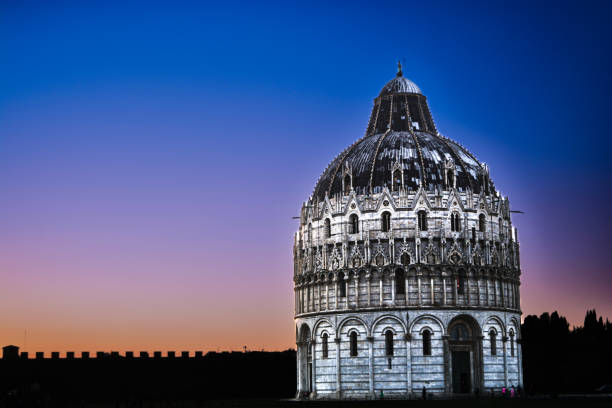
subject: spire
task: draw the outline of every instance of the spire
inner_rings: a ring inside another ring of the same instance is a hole
[[[402,77],[403,75],[402,71],[402,67],[400,62],[398,59],[398,63],[397,66],[398,70],[396,76],[398,77]]]

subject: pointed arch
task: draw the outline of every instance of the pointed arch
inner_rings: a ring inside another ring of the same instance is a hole
[[[428,229],[427,216],[427,212],[422,209],[417,212],[418,225],[418,229],[421,231],[427,231]]]
[[[391,185],[392,191],[398,192],[402,189],[404,184],[403,181],[403,171],[402,171],[400,163],[396,162],[393,169],[392,174],[392,181]]]
[[[349,195],[352,189],[352,179],[351,175],[347,173],[342,180],[342,190],[344,193],[344,195]]]
[[[355,214],[351,214],[349,218],[349,233],[351,234],[355,234],[359,232],[359,217]]]
[[[391,213],[388,211],[384,211],[381,215],[381,230],[382,232],[386,232],[390,231],[391,227]]]

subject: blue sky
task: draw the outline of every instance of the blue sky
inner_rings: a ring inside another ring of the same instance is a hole
[[[577,325],[588,307],[612,316],[609,238],[612,171],[608,120],[611,108],[611,2],[350,2],[266,3],[214,2],[3,2],[0,8],[0,186],[4,194],[0,202],[0,276],[34,298],[31,286],[36,281],[42,293],[55,293],[44,307],[61,317],[68,313],[63,299],[76,292],[88,295],[92,285],[126,293],[114,301],[134,319],[141,313],[129,297],[143,281],[152,282],[140,302],[154,302],[159,290],[178,280],[189,282],[173,291],[178,303],[186,302],[185,311],[171,302],[170,309],[204,321],[215,318],[193,312],[204,308],[197,296],[185,301],[193,287],[215,288],[202,297],[214,297],[227,285],[238,285],[236,296],[243,298],[257,282],[274,282],[257,292],[271,310],[265,324],[283,340],[252,337],[253,344],[291,345],[291,243],[297,211],[330,160],[364,133],[374,96],[395,73],[396,61],[402,60],[404,74],[423,89],[440,132],[469,148],[480,160],[489,163],[495,185],[510,198],[512,206],[527,213],[515,216],[522,247],[524,313],[558,310]],[[85,302],[80,309],[113,321],[111,314]],[[195,335],[182,326],[183,337],[168,340],[168,347],[181,345]],[[18,317],[36,327],[41,310],[35,309]],[[65,333],[48,327],[41,338],[65,340]],[[5,296],[1,308],[16,308],[22,300]],[[138,345],[145,345],[146,327],[132,335]],[[211,340],[210,347],[218,346],[222,340]],[[16,319],[14,333],[22,332]],[[83,334],[83,345],[93,341]],[[72,305],[85,301],[75,296]]]

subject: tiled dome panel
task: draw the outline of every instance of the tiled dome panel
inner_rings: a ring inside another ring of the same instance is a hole
[[[425,132],[390,132],[386,135],[380,134],[372,135],[364,138],[335,158],[321,177],[313,193],[321,200],[327,191],[330,196],[342,192],[343,169],[347,164],[352,173],[352,185],[357,194],[379,193],[385,185],[390,187],[392,170],[395,163],[399,162],[403,171],[405,188],[414,190],[418,189],[422,179],[426,180],[426,188],[430,190],[446,188],[445,184],[444,167],[447,160],[452,159],[455,166],[456,186],[461,192],[470,187],[474,193],[479,193],[482,187],[483,179],[482,175],[483,169],[481,164],[477,162],[471,154],[462,147],[446,138]]]

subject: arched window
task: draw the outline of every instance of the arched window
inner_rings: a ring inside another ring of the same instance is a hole
[[[387,232],[390,230],[391,220],[391,216],[390,212],[386,211],[382,213],[381,224],[381,229],[383,232]]]
[[[514,346],[514,330],[511,329],[509,333],[510,340],[510,344],[511,356],[513,356],[515,355]]]
[[[341,271],[338,275],[338,288],[339,292],[338,296],[341,297],[346,297],[346,283],[344,277],[344,273],[342,272]]]
[[[402,265],[409,265],[410,263],[410,255],[406,253],[402,253],[401,258],[400,256],[400,261]]]
[[[400,294],[404,295],[406,291],[405,284],[405,274],[403,269],[396,269],[395,274],[395,286],[396,294],[400,295]]]
[[[356,214],[352,214],[349,219],[349,233],[354,234],[359,232],[359,220],[357,215]]]
[[[331,223],[330,219],[326,218],[324,224],[325,239],[326,238],[330,238],[331,236]]]
[[[375,261],[376,265],[380,267],[384,265],[384,256],[382,254],[378,254],[377,256],[376,254]]]
[[[358,355],[357,344],[357,332],[353,330],[350,334],[350,357],[354,357]]]
[[[350,193],[351,189],[351,177],[348,173],[344,178],[344,194],[347,195]]]
[[[322,338],[322,358],[328,358],[328,335],[327,333],[323,333]]]
[[[402,185],[402,175],[400,170],[398,169],[394,171],[393,178],[393,191],[398,191],[401,189]]]
[[[496,333],[494,329],[491,329],[489,333],[490,343],[490,352],[492,356],[496,355],[497,344],[496,343]]]
[[[392,331],[388,329],[385,333],[385,352],[386,356],[393,356],[394,354],[394,335]]]
[[[480,214],[479,217],[479,231],[481,232],[485,232],[486,228],[486,218],[484,214]]]
[[[427,231],[427,215],[426,211],[422,210],[417,213],[418,217],[418,226],[420,231]]]
[[[423,350],[423,355],[431,355],[431,332],[428,330],[424,330],[422,334]]]
[[[460,218],[460,217],[458,213],[452,213],[451,216],[451,231],[455,231],[457,232],[461,231]]]
[[[462,270],[460,270],[457,279],[457,293],[463,295],[465,291],[465,272]]]

